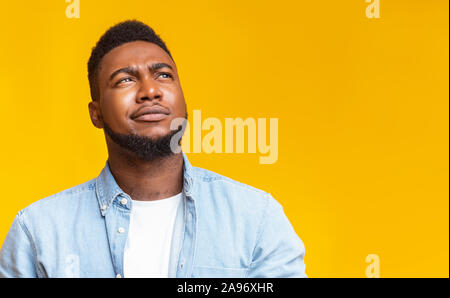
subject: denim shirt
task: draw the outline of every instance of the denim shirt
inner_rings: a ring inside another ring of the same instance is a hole
[[[268,193],[204,169],[191,166],[186,156],[182,153],[184,161],[183,198],[177,212],[170,250],[169,277],[215,277],[219,278],[244,277],[250,278],[305,277],[304,246],[284,213],[282,206]],[[131,199],[117,184],[107,163],[97,178],[35,202],[17,214],[0,251],[0,277],[124,277],[124,251],[130,219]]]

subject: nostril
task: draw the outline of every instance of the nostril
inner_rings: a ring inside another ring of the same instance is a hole
[[[158,100],[162,98],[161,97],[160,95],[156,95],[151,97],[147,96],[145,96],[138,98],[142,101],[151,100],[156,100],[154,99]]]

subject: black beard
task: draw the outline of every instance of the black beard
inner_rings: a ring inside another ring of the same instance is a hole
[[[147,161],[152,161],[173,155],[174,153],[171,149],[170,143],[172,138],[177,133],[182,130],[182,125],[176,130],[171,131],[166,135],[155,138],[150,138],[145,136],[141,136],[134,134],[122,134],[114,132],[104,121],[104,130],[107,135],[117,144],[121,147],[137,155],[139,159]],[[177,144],[180,145],[181,137]]]

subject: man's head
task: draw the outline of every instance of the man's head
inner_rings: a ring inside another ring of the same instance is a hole
[[[92,100],[89,104],[89,110],[92,122],[97,128],[104,128],[108,147],[117,145],[137,154],[140,158],[150,160],[171,154],[169,146],[171,136],[178,132],[170,129],[171,121],[176,118],[187,118],[186,106],[178,75],[176,66],[169,51],[163,42],[149,26],[137,21],[126,21],[111,27],[100,39],[92,51],[88,64],[88,75]]]

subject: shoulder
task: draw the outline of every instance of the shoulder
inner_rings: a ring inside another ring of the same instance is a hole
[[[69,188],[39,200],[22,209],[18,214],[19,217],[25,217],[28,219],[42,219],[52,217],[52,215],[64,216],[67,213],[73,211],[76,206],[83,204],[86,199],[95,196],[95,178],[80,184]]]
[[[198,193],[202,196],[213,198],[215,202],[220,202],[255,209],[264,209],[271,205],[277,205],[281,206],[272,196],[269,192],[257,188],[235,180],[229,177],[198,167],[192,167],[192,174],[196,184],[195,188]]]
[[[253,193],[257,195],[268,195],[270,194],[262,190],[227,177],[209,170],[197,167],[192,167],[193,171],[193,175],[196,180],[197,181],[205,183],[214,183],[214,182],[226,184],[230,187],[235,188],[242,191],[247,192]]]

